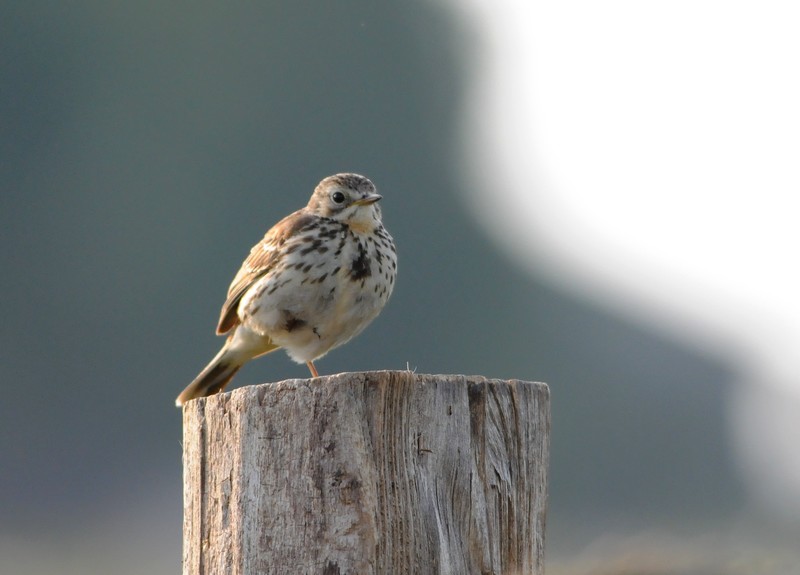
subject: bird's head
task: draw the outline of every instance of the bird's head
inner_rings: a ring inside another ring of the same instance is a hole
[[[357,228],[361,227],[370,229],[381,222],[381,211],[377,203],[383,197],[377,193],[374,184],[366,177],[351,173],[343,173],[327,177],[318,184],[308,204],[308,208],[314,213],[320,216],[331,218]]]

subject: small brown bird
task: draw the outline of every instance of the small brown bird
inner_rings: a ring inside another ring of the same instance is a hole
[[[378,202],[381,198],[370,180],[357,174],[343,173],[324,178],[316,188],[307,206],[286,217],[269,230],[261,242],[254,246],[230,285],[217,328],[217,334],[229,334],[220,352],[197,377],[177,398],[176,405],[181,406],[189,400],[221,392],[246,361],[283,347],[294,362],[306,363],[314,378],[319,375],[313,362],[358,334],[377,316],[391,295],[397,271],[396,249],[392,238],[383,226]]]

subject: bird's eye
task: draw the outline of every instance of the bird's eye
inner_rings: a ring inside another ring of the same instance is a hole
[[[345,201],[346,197],[345,194],[340,191],[338,191],[333,193],[331,197],[334,202],[338,204],[340,204]]]

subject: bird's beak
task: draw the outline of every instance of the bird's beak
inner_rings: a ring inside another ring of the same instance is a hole
[[[382,199],[382,196],[378,194],[371,194],[366,197],[353,202],[354,205],[361,206],[372,204]]]

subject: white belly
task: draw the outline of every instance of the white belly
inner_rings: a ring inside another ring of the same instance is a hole
[[[370,274],[353,280],[353,263],[358,254],[355,245],[342,250],[339,257],[333,258],[330,251],[314,258],[307,255],[296,261],[288,258],[285,268],[266,275],[255,282],[242,298],[239,307],[239,316],[247,329],[270,339],[276,344],[284,348],[292,359],[298,362],[312,361],[321,357],[334,348],[343,344],[363,330],[378,314],[390,296],[393,287],[396,265],[394,253],[381,249],[381,257],[375,258],[376,245],[364,241],[370,261]],[[301,261],[305,264],[299,269],[293,266]]]

